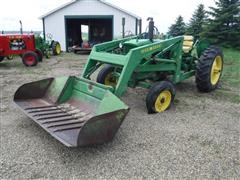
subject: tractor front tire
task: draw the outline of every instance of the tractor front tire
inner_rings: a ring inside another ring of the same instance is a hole
[[[29,51],[25,52],[22,56],[22,61],[24,65],[29,67],[30,66],[36,66],[38,62],[38,56],[35,52]]]
[[[103,67],[98,74],[97,78],[97,82],[102,84],[107,85],[114,87],[117,85],[117,79],[114,75],[113,72],[114,74],[115,67],[114,67],[110,65],[105,65],[107,66]]]
[[[57,41],[53,41],[52,46],[53,55],[59,55],[61,52],[61,46],[59,42]]]
[[[13,55],[8,55],[7,58],[9,60],[13,60]]]
[[[40,49],[36,49],[35,52],[36,53],[38,58],[38,62],[42,62],[43,58],[43,54],[41,50]]]
[[[50,50],[48,49],[46,50],[45,50],[44,54],[47,59],[49,59],[51,56]]]
[[[171,82],[167,81],[163,81],[155,83],[151,88],[150,88],[146,98],[146,106],[149,114],[162,112],[166,110],[170,107],[173,102],[175,95],[176,91],[175,88]]]
[[[0,56],[0,62],[4,60],[5,57],[4,56]]]
[[[223,54],[220,48],[212,46],[212,47],[207,48],[201,56],[197,63],[196,78],[196,83],[197,87],[200,92],[209,92],[214,90],[218,87],[219,81],[221,77],[223,68]]]

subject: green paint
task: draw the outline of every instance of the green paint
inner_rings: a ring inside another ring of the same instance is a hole
[[[139,87],[150,88],[152,84],[157,81],[161,81],[163,76],[168,75],[173,83],[178,83],[195,75],[195,62],[196,58],[189,53],[183,53],[182,46],[184,37],[182,36],[164,40],[155,40],[152,42],[147,39],[141,39],[137,36],[108,42],[94,46],[81,77],[72,77],[54,78],[48,91],[49,96],[54,97],[58,103],[63,103],[72,99],[82,103],[93,110],[94,114],[99,115],[129,108],[119,99],[128,87]],[[116,67],[116,71],[114,74],[118,80],[116,87],[107,86],[90,80],[91,74],[95,72],[102,64],[110,64]],[[192,51],[196,51],[197,46],[195,46]],[[121,115],[118,116],[121,120]]]
[[[184,53],[182,49],[183,46],[184,36],[177,37],[163,40],[155,40],[152,42],[148,39],[144,39],[137,36],[126,38],[104,43],[94,46],[94,47],[89,57],[82,76],[84,78],[89,78],[93,72],[92,69],[98,64],[110,64],[119,69],[118,82],[113,92],[118,97],[122,96],[127,87],[134,87],[139,86],[149,88],[151,84],[142,82],[151,78],[153,84],[156,81],[160,81],[161,79],[159,74],[163,75],[165,74],[171,77],[171,81],[175,84],[188,78],[194,75],[196,67],[195,60],[202,55],[197,52],[201,52],[207,47],[207,43],[198,41],[195,44],[192,50],[188,53]]]

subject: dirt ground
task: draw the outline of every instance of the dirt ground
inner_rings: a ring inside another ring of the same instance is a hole
[[[113,141],[109,143],[95,147],[77,148],[67,148],[53,138],[19,110],[13,103],[13,94],[19,86],[25,83],[49,77],[67,75],[76,75],[81,74],[87,55],[62,54],[62,55],[48,59],[33,68],[26,68],[17,57],[12,61],[7,61],[0,63],[0,100],[1,104],[0,115],[0,179],[9,178],[17,179],[36,178],[58,178],[65,179],[70,178],[93,179],[178,179],[186,178],[191,179],[239,179],[240,175],[240,102],[236,97],[239,93],[238,89],[230,88],[223,82],[217,91],[207,94],[202,94],[197,91],[193,78],[176,86],[177,92],[174,104],[168,111],[158,114],[148,115],[145,106],[145,99],[147,90],[139,89],[129,89],[122,99],[131,109]]]

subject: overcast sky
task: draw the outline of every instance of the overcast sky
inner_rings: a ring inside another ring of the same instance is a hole
[[[143,21],[143,30],[145,29],[147,17],[154,17],[155,24],[158,28],[160,32],[167,32],[168,28],[175,20],[178,15],[182,15],[184,17],[184,21],[187,22],[191,17],[198,4],[203,3],[206,8],[210,6],[214,6],[214,0],[106,0],[106,1],[118,6],[132,13],[142,17]],[[42,21],[38,18],[42,15],[50,11],[65,3],[71,0],[1,0],[0,21],[0,30],[19,30],[19,20],[22,20],[23,24],[23,29],[28,31],[33,30],[42,30]]]

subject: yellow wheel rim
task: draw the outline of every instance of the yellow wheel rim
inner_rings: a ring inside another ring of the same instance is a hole
[[[169,90],[165,90],[161,92],[158,96],[155,102],[155,110],[158,112],[162,112],[166,110],[170,105],[171,104],[172,96],[171,92]]]
[[[117,83],[117,81],[116,77],[113,76],[113,73],[109,73],[106,77],[104,81],[104,84],[110,86],[115,87]]]
[[[222,66],[223,62],[222,61],[222,57],[220,56],[216,56],[216,58],[214,60],[211,71],[211,75],[210,80],[212,85],[216,85],[218,82],[220,78],[222,70]]]
[[[59,55],[61,53],[61,49],[60,44],[57,44],[56,47],[56,53]]]
[[[13,59],[13,55],[11,55],[7,56],[8,61],[9,60],[12,60]]]

